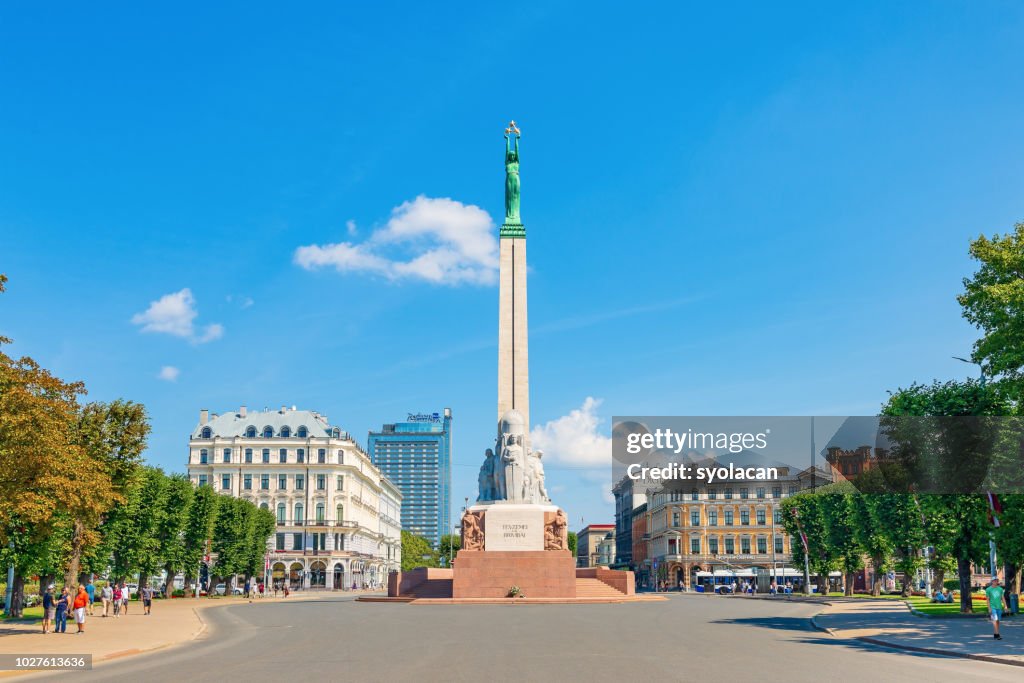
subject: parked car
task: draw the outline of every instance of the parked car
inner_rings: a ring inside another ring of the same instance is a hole
[[[214,591],[216,595],[222,596],[226,594],[226,583],[220,583],[215,586]],[[232,595],[242,595],[244,592],[241,587],[235,586],[232,591]]]
[[[138,583],[128,583],[126,585],[128,589],[130,595],[137,595],[139,588]]]

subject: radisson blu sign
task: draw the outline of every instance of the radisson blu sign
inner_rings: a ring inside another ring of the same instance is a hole
[[[441,417],[439,413],[435,412],[430,414],[422,413],[408,413],[407,422],[416,422],[439,423],[441,422]]]

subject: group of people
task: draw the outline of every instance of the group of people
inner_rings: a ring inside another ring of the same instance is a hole
[[[77,591],[73,596],[66,585],[58,595],[54,583],[47,586],[42,599],[43,612],[42,633],[66,633],[68,614],[72,614],[77,627],[76,633],[84,633],[86,616],[94,616],[95,603],[101,602],[101,617],[127,615],[131,591],[125,582],[106,584],[98,593],[91,579],[87,583],[78,585]],[[152,603],[155,592],[150,586],[143,586],[139,592],[143,607],[143,615],[151,615]]]

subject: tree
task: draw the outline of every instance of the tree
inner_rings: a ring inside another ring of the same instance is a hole
[[[253,518],[252,531],[247,542],[248,549],[247,558],[243,571],[247,580],[260,576],[264,573],[268,539],[275,533],[276,526],[276,519],[273,513],[267,509],[257,508],[251,503],[246,502],[253,510]]]
[[[214,576],[225,579],[227,595],[232,590],[234,575],[245,572],[251,559],[253,538],[255,529],[255,507],[250,502],[231,497],[223,497],[219,503],[211,541],[212,551],[217,555],[213,571]]]
[[[171,598],[175,579],[185,566],[185,534],[195,490],[186,475],[173,474],[168,477],[165,510],[157,529],[156,536],[159,543],[159,553],[167,576],[165,590],[165,597]]]
[[[990,533],[986,523],[986,502],[980,491],[991,484],[991,471],[1007,422],[997,417],[1012,415],[1013,402],[997,388],[975,379],[913,386],[892,393],[882,412],[882,429],[892,444],[892,452],[897,464],[907,471],[914,486],[929,495],[911,496],[912,501],[902,501],[910,517],[896,525],[909,536],[894,543],[909,571],[918,566],[908,556],[924,545],[925,539],[933,542],[940,556],[947,555],[956,560],[961,592],[961,612],[971,613],[973,609],[970,593],[971,564],[986,561],[986,543]],[[920,535],[910,528],[921,527]]]
[[[575,557],[577,556],[577,545],[578,541],[576,532],[568,531],[567,536],[567,541],[569,550],[572,556]]]
[[[857,478],[856,483],[859,493],[851,497],[850,506],[858,542],[871,561],[874,571],[874,578],[871,589],[872,595],[877,596],[881,594],[882,583],[881,578],[887,571],[893,551],[892,541],[883,522],[878,506],[881,501],[875,494],[881,492],[883,482],[874,485],[871,480],[878,480],[879,475],[878,470],[869,470]]]
[[[974,361],[982,364],[987,375],[991,377],[1005,377],[1015,389],[1015,395],[1019,401],[1024,394],[1024,223],[1017,223],[1011,233],[988,238],[982,235],[970,244],[970,255],[981,264],[974,276],[963,280],[965,292],[957,297],[965,318],[983,332],[982,338],[975,343],[972,355]]]
[[[829,574],[839,566],[840,554],[829,537],[826,513],[825,497],[827,486],[813,491],[804,491],[782,501],[783,519],[783,527],[792,538],[799,539],[801,529],[807,538],[807,559],[812,574],[817,574],[819,594],[827,594]],[[803,544],[794,542],[794,560],[802,563],[805,554]]]
[[[449,566],[451,561],[456,555],[461,548],[461,536],[456,534],[446,534],[441,537],[438,554],[440,560]]]
[[[189,511],[183,537],[182,563],[187,587],[191,589],[198,574],[199,566],[207,554],[207,543],[212,538],[214,524],[217,514],[217,507],[222,498],[218,496],[209,485],[196,488]],[[198,589],[194,592],[198,596]]]
[[[73,521],[70,556],[64,582],[70,586],[78,582],[82,555],[100,540],[98,528],[114,505],[125,501],[127,492],[137,473],[150,428],[144,406],[130,401],[118,400],[110,403],[89,403],[79,413],[75,431],[75,441],[85,453],[85,467],[103,481],[103,487],[97,485],[89,496],[66,501]]]
[[[401,535],[402,543],[402,571],[407,571],[419,567],[437,567],[437,554],[425,537],[416,535],[402,529]]]
[[[849,484],[841,483],[827,486],[821,489],[823,511],[828,542],[837,557],[840,568],[844,575],[845,595],[853,596],[854,573],[864,567],[863,558],[865,550],[860,541],[853,506],[853,500],[856,496]]]

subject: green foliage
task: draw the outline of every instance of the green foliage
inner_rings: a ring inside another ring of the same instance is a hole
[[[217,516],[217,510],[218,504],[223,497],[218,496],[209,486],[203,486],[195,489],[192,505],[189,510],[183,537],[183,546],[182,559],[183,569],[187,582],[191,585],[198,575],[199,566],[206,552],[207,542],[212,536],[214,523]]]
[[[245,572],[251,560],[252,550],[252,539],[254,538],[256,509],[250,502],[235,498],[222,496],[219,503],[212,536],[212,549],[216,556],[216,561],[212,571],[217,576],[228,577]]]
[[[159,553],[164,569],[167,573],[167,585],[170,590],[176,576],[184,569],[185,553],[184,537],[194,496],[194,488],[186,475],[172,474],[167,479],[165,510],[155,534],[159,544]]]
[[[572,531],[568,531],[567,536],[568,547],[571,554],[574,558],[577,554],[577,545],[578,541],[577,534]]]
[[[247,542],[248,548],[248,558],[243,573],[248,577],[263,575],[268,540],[275,533],[276,521],[274,514],[267,509],[258,508],[250,503],[246,503],[254,508],[253,517],[252,532]]]
[[[989,376],[1007,378],[1018,399],[1024,394],[1021,390],[1024,385],[1024,223],[1017,223],[1012,233],[990,237],[981,236],[970,244],[970,255],[981,264],[973,277],[964,279],[964,293],[957,297],[965,318],[983,332],[983,337],[974,344],[973,360],[982,364]]]
[[[401,532],[402,544],[402,571],[407,571],[419,567],[438,567],[438,556],[426,538],[404,530]]]
[[[439,562],[448,567],[449,560],[455,556],[461,548],[461,536],[457,534],[446,534],[441,537],[439,546],[438,555]]]

